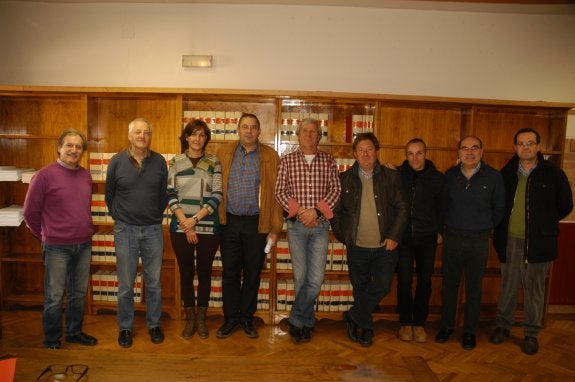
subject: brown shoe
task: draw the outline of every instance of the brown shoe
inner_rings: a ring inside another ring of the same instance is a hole
[[[185,326],[181,334],[183,338],[187,339],[191,338],[196,331],[197,328],[196,323],[195,311],[195,307],[187,307],[185,309],[186,321]]]
[[[198,336],[203,339],[204,339],[208,338],[209,334],[208,329],[205,322],[207,310],[209,308],[205,307],[198,307],[197,317],[197,328]]]
[[[400,340],[405,341],[409,341],[413,340],[413,331],[412,326],[406,325],[405,326],[401,326],[399,332],[399,336]]]
[[[426,334],[424,327],[420,326],[414,326],[413,329],[413,337],[416,342],[422,343],[426,342],[427,335]]]

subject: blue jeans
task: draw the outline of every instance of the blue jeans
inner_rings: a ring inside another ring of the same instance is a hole
[[[62,306],[64,291],[66,291],[67,301],[67,306],[65,314],[66,324],[66,336],[73,336],[79,334],[82,330],[85,299],[89,280],[91,253],[91,241],[82,244],[72,245],[55,245],[43,244],[42,256],[45,268],[44,283],[44,308],[42,320],[45,338],[43,343],[47,347],[59,345],[62,334]]]
[[[329,243],[329,223],[322,221],[321,224],[314,228],[307,228],[299,221],[287,221],[288,241],[294,276],[295,298],[291,311],[289,319],[290,323],[300,328],[305,327],[313,328],[315,321],[315,301],[319,294],[324,278],[327,256],[327,251]]]
[[[146,323],[148,328],[159,327],[162,307],[161,284],[161,277],[163,246],[163,229],[161,224],[142,226],[132,225],[116,220],[114,230],[116,257],[116,264],[118,279],[118,324],[120,330],[132,330],[134,315],[134,301],[133,288],[138,267],[138,258],[142,257],[142,265],[144,282],[146,307]]]
[[[506,253],[506,263],[501,263],[501,273],[502,277],[500,293],[497,310],[496,325],[505,329],[510,329],[515,322],[514,316],[517,303],[519,285],[521,284],[523,288],[523,299],[525,320],[523,324],[525,336],[537,337],[539,333],[544,313],[545,281],[550,264],[550,262],[537,263],[525,263],[523,259],[525,246],[525,239],[508,237]]]
[[[383,297],[389,293],[396,269],[398,258],[398,250],[388,251],[383,247],[375,248],[349,247],[347,252],[350,280],[353,287],[353,291],[354,303],[349,312],[350,317],[360,328],[367,329],[373,329],[373,324],[372,313]]]

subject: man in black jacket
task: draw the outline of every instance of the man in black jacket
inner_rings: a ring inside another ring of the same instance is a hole
[[[426,158],[426,144],[421,138],[414,138],[406,144],[406,159],[398,169],[401,176],[405,194],[409,203],[410,220],[399,248],[397,301],[400,324],[399,338],[405,341],[414,340],[418,342],[425,342],[427,337],[424,329],[428,314],[431,291],[431,279],[433,272],[437,244],[443,242],[441,233],[443,222],[444,175],[436,169],[434,163]],[[417,275],[417,282],[414,294],[412,288],[414,271]]]
[[[372,313],[382,299],[390,290],[398,259],[397,248],[408,220],[408,204],[402,189],[400,176],[397,171],[381,166],[378,161],[379,142],[373,133],[360,133],[353,142],[353,150],[356,161],[352,168],[340,174],[341,188],[341,197],[334,210],[334,217],[331,222],[335,237],[347,246],[349,273],[353,289],[354,303],[351,309],[343,314],[348,336],[353,342],[358,342],[363,346],[371,346],[373,339],[373,326]]]
[[[496,328],[490,339],[490,343],[501,344],[510,334],[510,330],[514,322],[514,312],[516,307],[519,282],[523,287],[524,313],[524,340],[521,348],[524,353],[530,355],[538,352],[538,336],[544,311],[545,281],[550,264],[557,256],[557,238],[559,230],[559,221],[568,215],[573,208],[572,192],[566,175],[559,167],[544,158],[540,151],[540,135],[535,129],[525,128],[518,131],[514,137],[514,146],[517,154],[501,169],[505,184],[506,204],[505,217],[496,228],[494,236],[494,246],[500,259],[502,280],[496,319]]]

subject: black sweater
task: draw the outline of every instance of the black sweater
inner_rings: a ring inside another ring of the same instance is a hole
[[[445,178],[443,174],[437,170],[433,162],[426,159],[424,169],[420,171],[414,171],[406,160],[398,169],[401,176],[405,195],[409,203],[410,219],[404,235],[404,239],[441,232],[443,228],[443,209],[445,186]]]

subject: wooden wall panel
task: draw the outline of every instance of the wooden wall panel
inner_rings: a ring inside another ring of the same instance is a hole
[[[541,134],[541,151],[562,151],[563,134],[565,127],[565,118],[564,113],[551,112],[528,109],[512,109],[496,107],[491,108],[479,108],[475,109],[473,117],[475,130],[475,134],[481,138],[484,142],[485,147],[491,150],[509,150],[513,151],[513,137],[517,130],[528,127],[536,129]]]
[[[180,147],[178,138],[182,122],[177,117],[177,97],[161,97],[147,98],[90,98],[88,110],[92,113],[88,116],[90,149],[96,152],[117,152],[129,146],[128,135],[128,124],[137,117],[143,117],[149,120],[153,126],[151,148],[160,153],[180,153]]]
[[[85,131],[85,126],[82,125],[82,118],[83,112],[82,101],[82,97],[78,95],[70,96],[66,96],[51,95],[44,97],[37,96],[23,97],[0,97],[0,131],[4,134],[29,135],[35,136],[56,137],[60,134],[62,130],[69,128],[74,128],[81,131]]]
[[[458,108],[435,108],[424,106],[391,106],[383,104],[381,108],[381,116],[379,132],[379,140],[382,145],[395,145],[404,146],[410,140],[417,137],[423,139],[426,143],[428,147],[456,147],[459,140],[465,129],[465,112]]]
[[[50,138],[32,139],[5,139],[0,141],[0,165],[11,165],[20,168],[31,168],[38,169],[54,161],[58,158],[57,147],[57,141],[56,137],[48,137]]]
[[[560,233],[558,242],[559,248],[559,254],[553,265],[550,289],[549,304],[556,305],[575,305],[575,285],[573,273],[575,269],[575,223],[560,223]]]

